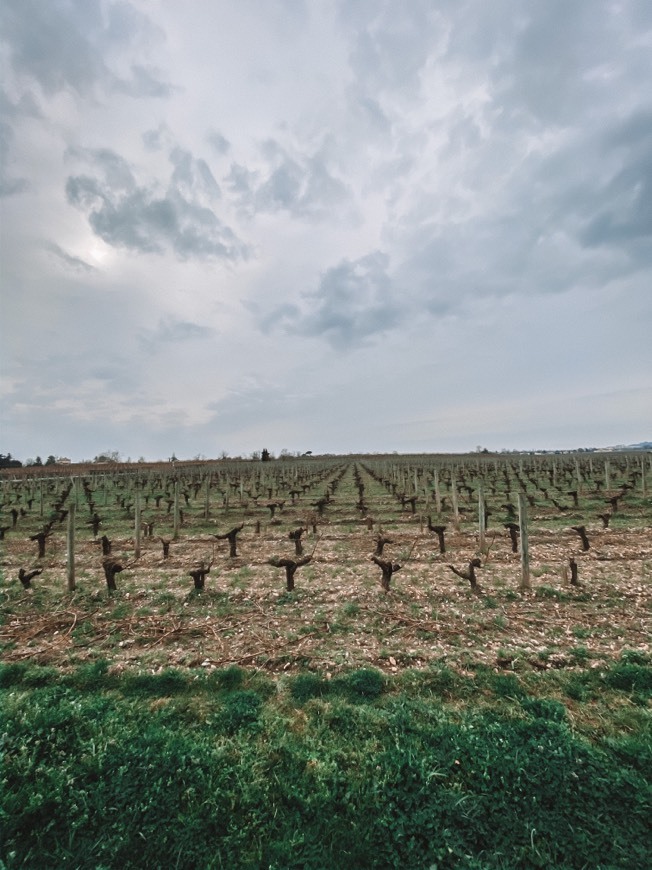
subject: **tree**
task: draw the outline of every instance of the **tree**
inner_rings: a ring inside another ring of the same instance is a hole
[[[45,465],[48,466],[56,464],[57,461],[55,456],[53,455],[49,455],[46,460]]]
[[[269,451],[265,448],[264,448],[261,453],[261,461],[266,462],[266,461],[270,461],[271,457]]]
[[[112,462],[117,463],[121,461],[121,457],[119,451],[104,451],[96,456],[93,461],[97,463],[104,462]]]
[[[0,468],[22,467],[22,462],[13,458],[9,452],[8,454],[0,454]]]

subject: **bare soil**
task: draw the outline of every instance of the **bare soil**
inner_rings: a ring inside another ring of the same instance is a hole
[[[618,656],[623,649],[652,650],[652,529],[590,529],[591,550],[582,552],[580,539],[571,530],[530,529],[532,591],[521,591],[520,556],[512,553],[508,534],[501,528],[488,530],[489,551],[479,572],[479,595],[446,566],[464,569],[478,551],[478,535],[471,529],[448,533],[444,555],[418,515],[399,515],[387,533],[391,540],[382,557],[400,563],[387,594],[380,589],[380,569],[371,561],[376,534],[342,504],[325,516],[317,531],[303,536],[305,554],[314,553],[311,563],[296,570],[294,592],[285,591],[285,571],[268,564],[271,557],[293,558],[294,546],[287,534],[301,522],[301,505],[285,510],[256,534],[254,521],[247,521],[238,539],[238,557],[230,558],[227,541],[216,542],[208,533],[184,533],[171,545],[170,557],[164,560],[158,539],[144,539],[140,559],[134,560],[132,538],[113,539],[113,552],[126,567],[117,577],[118,591],[110,596],[106,590],[98,542],[85,537],[76,544],[76,591],[67,592],[65,535],[52,536],[44,560],[35,559],[35,544],[19,534],[9,534],[3,542],[1,564],[3,572],[0,641],[3,661],[23,661],[65,667],[104,656],[114,668],[223,667],[234,664],[281,672],[310,668],[331,674],[348,667],[375,666],[391,672],[444,660],[461,668],[470,661],[506,668],[529,666],[541,669],[599,665]],[[200,562],[214,560],[203,592],[195,593],[189,572]],[[19,567],[43,566],[30,591],[22,589],[17,578]],[[570,585],[566,569],[571,555],[578,561],[580,586]]]

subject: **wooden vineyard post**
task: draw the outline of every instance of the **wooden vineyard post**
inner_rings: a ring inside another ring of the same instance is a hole
[[[179,494],[180,488],[179,481],[177,478],[174,482],[174,493],[173,516],[173,539],[177,540],[179,535],[180,519]]]
[[[438,469],[434,469],[434,481],[435,497],[436,511],[439,516],[441,513],[441,495],[439,477],[439,473]]]
[[[576,458],[575,463],[575,468],[577,484],[577,490],[578,494],[582,494],[583,484],[583,480],[579,462]]]
[[[70,503],[67,520],[67,582],[69,591],[74,591],[76,587],[75,574],[75,525],[76,505],[74,500]]]
[[[518,492],[518,506],[520,533],[520,547],[522,574],[521,583],[521,590],[527,590],[531,589],[531,585],[529,559],[529,553],[527,503],[525,493]]]
[[[480,483],[478,490],[478,510],[479,532],[479,544],[480,552],[484,552],[486,541],[486,512],[483,483]]]
[[[206,490],[205,494],[204,515],[204,519],[207,520],[209,519],[210,511],[210,497],[211,479],[211,475],[209,471],[206,476]]]
[[[42,519],[44,512],[44,501],[43,482],[42,478],[39,482],[39,515]]]
[[[644,497],[647,494],[646,479],[646,457],[642,456],[640,460],[641,472],[641,490]]]
[[[451,471],[451,479],[450,483],[451,493],[451,499],[453,511],[453,523],[456,531],[459,531],[459,511],[456,476],[454,471]]]
[[[611,488],[610,469],[610,464],[608,460],[605,460],[604,465],[604,483],[605,491],[609,492]]]
[[[140,492],[138,488],[136,488],[134,496],[135,530],[134,528],[135,536],[135,558],[139,560],[141,553],[141,509]]]

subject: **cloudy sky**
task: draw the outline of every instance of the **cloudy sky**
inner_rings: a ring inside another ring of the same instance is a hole
[[[84,459],[108,449],[136,459],[252,454],[252,450],[333,452],[423,452],[599,446],[648,440],[652,430],[652,3],[640,0],[193,0],[1,0],[0,146],[2,395],[0,449],[21,459],[52,454]]]

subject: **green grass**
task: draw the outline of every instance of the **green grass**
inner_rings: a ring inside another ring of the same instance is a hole
[[[634,650],[606,669],[498,674],[483,664],[462,673],[443,664],[422,671],[408,670],[391,679],[369,667],[327,678],[315,672],[274,679],[236,667],[208,672],[167,669],[157,673],[113,673],[102,659],[67,672],[24,664],[0,666],[1,730],[4,756],[0,797],[5,867],[337,868],[341,867],[400,868],[640,868],[651,864],[649,827],[652,774],[652,720],[649,707],[632,701],[651,696],[652,667]],[[588,698],[580,721],[568,688],[582,682]]]

